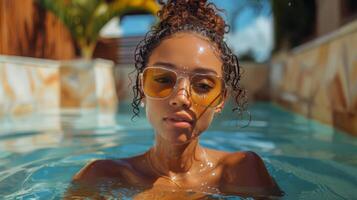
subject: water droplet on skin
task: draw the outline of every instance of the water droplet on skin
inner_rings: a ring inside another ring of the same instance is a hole
[[[204,52],[204,48],[203,47],[199,47],[199,53],[203,53]]]
[[[213,171],[212,176],[215,176],[217,174],[214,172]]]
[[[213,167],[213,163],[212,162],[208,162],[207,164],[209,167]]]

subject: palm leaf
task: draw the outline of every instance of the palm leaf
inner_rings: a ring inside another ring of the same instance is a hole
[[[106,0],[37,0],[38,3],[44,8],[50,11],[59,18],[70,31],[72,36],[80,47],[83,55],[86,48],[90,48],[92,52],[97,41],[100,31],[106,23],[114,17],[122,15],[133,10],[141,10],[153,14],[158,11],[159,7],[154,0],[114,0],[110,1]]]

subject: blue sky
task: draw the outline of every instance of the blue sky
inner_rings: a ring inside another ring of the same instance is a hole
[[[243,29],[247,26],[251,25],[254,21],[258,15],[261,16],[269,17],[271,14],[270,0],[260,0],[261,4],[261,8],[259,12],[255,12],[255,11],[249,3],[249,2],[253,2],[257,0],[212,0],[210,1],[216,4],[218,8],[222,8],[225,10],[226,14],[227,15],[223,14],[223,17],[227,20],[231,20],[231,15],[234,11],[235,10],[239,8],[241,11],[235,22],[237,29]],[[236,31],[238,30],[234,30],[232,31]]]
[[[229,24],[232,20],[232,14],[236,8],[240,10],[239,14],[234,21],[235,25],[235,30],[231,29],[230,33],[226,36],[228,45],[229,44],[236,54],[242,55],[250,51],[253,53],[257,61],[261,62],[267,60],[270,56],[273,45],[273,23],[271,9],[269,0],[261,0],[261,6],[258,13],[249,3],[253,0],[211,0],[211,2],[215,3],[218,8],[224,9],[224,13],[222,13],[222,16]],[[117,30],[116,33],[122,36],[129,36],[142,35],[146,33],[155,21],[154,16],[141,15],[125,17],[121,22],[116,21]],[[118,23],[120,27],[117,26]]]

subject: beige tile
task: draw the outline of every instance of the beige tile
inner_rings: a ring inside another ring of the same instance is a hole
[[[331,108],[323,105],[317,104],[313,104],[310,109],[310,117],[319,121],[326,124],[332,124],[333,122],[333,112]]]
[[[104,60],[98,59],[97,61],[96,59],[95,70],[96,92],[96,96],[98,100],[98,105],[99,109],[104,110],[110,111],[111,110],[115,112],[117,107],[118,100],[117,98],[116,89],[113,70],[113,63]]]
[[[352,112],[338,111],[335,110],[333,113],[333,120],[334,120],[333,124],[340,129],[356,136],[357,136],[357,114],[356,112]]]

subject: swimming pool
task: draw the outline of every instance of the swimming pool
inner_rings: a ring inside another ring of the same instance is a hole
[[[357,139],[319,123],[286,111],[270,103],[255,103],[249,109],[252,115],[252,120],[248,128],[238,128],[230,109],[225,109],[222,115],[218,116],[211,127],[201,138],[201,144],[208,147],[228,151],[252,150],[261,155],[271,174],[286,194],[282,199],[357,199]],[[144,117],[137,118],[135,122],[131,122],[131,113],[127,110],[129,105],[120,105],[120,112],[115,118],[116,124],[106,123],[98,123],[98,117],[100,122],[111,121],[110,117],[103,116],[87,113],[80,115],[66,115],[61,118],[61,124],[65,131],[58,131],[50,129],[51,116],[47,116],[46,122],[39,118],[33,120],[32,131],[21,131],[9,134],[4,133],[0,134],[0,199],[60,199],[68,186],[72,177],[84,164],[93,159],[127,157],[146,151],[153,143],[153,132]],[[216,196],[217,198],[234,199],[240,199],[237,197],[224,197]],[[8,122],[8,126],[16,122]],[[36,129],[38,125],[43,129]]]

